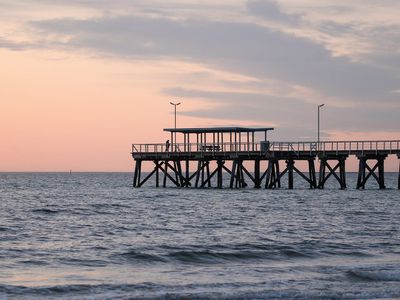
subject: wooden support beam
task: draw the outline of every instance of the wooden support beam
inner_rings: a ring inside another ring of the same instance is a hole
[[[235,179],[235,188],[241,188],[242,186],[243,181],[242,180],[242,175],[241,168],[242,162],[241,160],[237,160],[236,174]]]
[[[177,182],[179,177],[180,186],[183,187],[187,186],[186,182],[186,178],[183,176],[181,162],[179,159],[175,164],[176,166],[176,172]]]
[[[189,182],[195,175],[196,177],[195,187],[197,188],[202,186],[204,182],[204,174],[205,174],[204,170],[205,168],[209,168],[209,161],[203,161],[199,160],[198,162],[198,166],[196,172],[191,176]],[[200,178],[201,178],[201,182],[200,182]],[[200,183],[200,185],[199,186],[199,181]]]
[[[230,182],[230,188],[233,188],[234,182],[236,177],[237,169],[237,160],[233,160],[232,165],[232,169],[230,175],[231,173]],[[400,170],[399,173],[400,175]]]
[[[236,171],[235,176],[235,188],[239,188],[240,186],[240,161],[237,161]]]
[[[206,184],[208,184],[208,187],[211,187],[210,182],[211,180],[218,171],[218,167],[209,175],[207,175],[207,177],[205,181],[203,182],[201,186],[202,188],[205,187]],[[208,168],[208,163],[207,166]]]
[[[378,179],[379,187],[380,189],[384,189],[386,188],[384,178],[384,163],[385,157],[379,157],[378,160],[378,165],[379,163],[378,170]]]
[[[168,172],[167,168],[168,170],[168,166],[169,164],[167,160],[163,163],[165,164],[165,169],[162,171],[164,172],[163,185],[164,189],[166,186],[167,175],[169,176]]]
[[[260,160],[258,159],[256,159],[254,163],[254,187],[257,188],[261,188],[261,184],[260,169]],[[253,149],[254,147],[254,131],[253,133]],[[253,150],[254,152],[254,149]]]
[[[332,168],[329,164],[328,162],[326,165],[326,166],[330,172],[328,174],[326,177],[325,182],[332,174],[340,183],[340,178],[336,173],[336,172],[340,165],[339,166],[339,162],[335,167]]]
[[[399,166],[398,181],[398,188],[400,191],[400,161],[399,159]],[[400,155],[399,154],[398,157],[400,160]]]
[[[345,163],[347,156],[341,155],[337,156],[325,157],[326,156],[320,157],[320,164],[319,179],[318,188],[323,189],[327,180],[332,176],[337,180],[340,185],[341,190],[347,188],[346,184]],[[333,167],[329,164],[328,160],[337,161],[336,165]],[[326,175],[326,169],[330,172]],[[339,175],[337,174],[337,170],[339,170]]]
[[[280,182],[281,174],[279,171],[279,160],[277,159],[272,159],[268,161],[268,166],[267,170],[265,174],[266,178],[265,183],[265,188],[270,189],[279,187],[280,189]],[[283,176],[287,171],[286,169],[286,172],[281,175]]]
[[[278,176],[281,175],[277,173],[276,167],[276,163],[274,163],[273,165],[272,163],[271,177],[268,183],[269,183],[269,188],[275,188],[280,187],[277,185],[278,179],[279,181]]]
[[[375,173],[375,172],[378,168],[379,166],[379,162],[376,163],[372,169],[368,164],[368,161],[365,165],[366,170],[369,172],[365,179],[365,183],[369,178],[371,175],[378,183],[379,185],[379,178]]]
[[[309,175],[310,183],[310,189],[317,188],[317,184],[315,168],[314,158],[308,160]]]
[[[232,168],[231,170],[229,169],[224,165],[222,167],[230,176],[230,188],[233,188],[234,182],[235,184],[235,179],[236,179],[238,183],[240,179],[237,174],[238,163],[234,160],[232,164]]]
[[[269,188],[276,188],[278,186],[279,189],[280,187],[280,181],[283,176],[288,172],[288,168],[284,168],[286,169],[282,172],[280,173],[277,172],[276,167],[279,164],[275,164],[275,172],[272,173],[272,177],[269,186]]]
[[[174,171],[176,181],[179,182],[181,178],[180,177],[179,175],[182,175],[177,172],[178,166],[177,168],[178,161],[180,164],[180,161],[179,161],[174,160],[173,164],[173,168],[170,164],[171,169]]]
[[[260,182],[262,182],[266,177],[268,173],[269,163],[269,162],[268,160],[267,168],[265,172],[260,176]]]
[[[255,179],[253,175],[245,168],[246,167],[242,165],[241,168],[242,166],[242,172],[243,170],[245,174],[250,178],[253,183],[255,183]]]
[[[315,171],[314,157],[307,158],[308,164],[308,176],[303,172],[298,169],[295,165],[296,158],[290,157],[285,160],[286,164],[285,170],[281,173],[279,171],[279,159],[271,159],[268,164],[268,168],[265,174],[266,178],[265,188],[273,188],[280,187],[280,180],[287,172],[288,176],[288,189],[294,189],[294,174],[295,172],[302,178],[309,183],[310,188],[312,189],[317,187],[317,183]],[[301,158],[302,161],[306,158]]]
[[[324,189],[324,184],[326,180],[325,179],[325,172],[327,160],[326,158],[320,158],[320,164],[319,175],[319,179],[318,188],[320,189]]]
[[[203,162],[199,160],[198,163],[197,169],[195,173],[196,175],[195,187],[197,188],[199,184],[200,175],[201,171],[204,166],[202,163]]]
[[[205,166],[205,165],[201,163],[201,161],[198,162],[198,167],[196,171],[191,175],[190,176],[188,180],[189,185],[191,186],[191,180],[195,177],[196,177],[196,181],[198,181],[198,178],[200,175],[201,168]]]
[[[184,186],[189,187],[191,185],[190,182],[190,164],[189,160],[187,160],[185,161],[186,181],[186,185]]]
[[[140,187],[139,184],[141,180],[141,173],[142,165],[142,161],[141,159],[138,163],[138,170],[137,183],[137,187]]]
[[[210,166],[208,165],[210,165],[209,162],[208,162],[206,166],[207,177],[210,178]],[[208,183],[208,187],[211,187],[211,182],[209,179]]]
[[[199,186],[202,186],[204,182],[205,176],[205,170],[204,169],[206,168],[202,168],[201,171],[201,185]],[[204,166],[207,167],[207,165]]]
[[[240,180],[239,185],[242,188],[247,187],[247,184],[245,180],[244,175],[245,167],[243,165],[243,160],[240,160],[239,166],[238,170],[240,174],[239,177]],[[248,173],[247,169],[246,172]]]
[[[153,170],[153,171],[148,174],[143,180],[141,183],[139,180],[139,183],[137,187],[141,187],[144,183],[148,181],[149,178],[151,178],[158,168],[157,165]]]
[[[167,167],[171,165],[168,163],[167,163],[164,168],[160,166],[160,170],[164,173],[164,178],[163,187],[166,187],[166,180],[167,178],[171,180],[171,182],[172,182],[178,187],[180,186],[178,182],[169,174],[167,169],[169,168]]]
[[[225,162],[226,161],[221,160],[217,160],[217,186],[218,188],[222,188],[223,182],[223,166]]]
[[[137,187],[139,180],[138,181],[140,170],[141,160],[135,160],[135,166],[133,182],[133,187]]]
[[[285,170],[281,173],[279,173],[279,160],[270,161],[269,166],[267,172],[266,188],[273,188],[280,187],[280,180],[287,172],[288,176],[288,188],[293,190],[294,186],[294,172],[300,175],[300,177],[307,181],[312,189],[317,187],[315,169],[314,158],[308,159],[308,166],[309,168],[308,173],[308,177],[301,171],[295,166],[295,159],[291,158],[286,160],[286,166]]]
[[[343,159],[339,159],[340,167],[339,166],[340,171],[340,175],[341,189],[346,189],[347,187],[346,179],[345,164],[345,159],[341,158]]]
[[[176,180],[175,181],[180,183],[179,186],[185,186],[186,184],[186,178],[183,176],[182,171],[181,165],[179,161],[178,163],[176,163],[177,168],[168,163],[169,168],[175,173]]]
[[[283,176],[280,176],[280,171],[279,160],[276,160],[275,167],[275,175],[277,179],[277,182],[278,188],[281,188],[281,177]]]
[[[155,174],[156,174],[156,187],[159,187],[159,177],[158,179],[159,174],[159,170],[163,162],[161,162],[161,164],[156,160],[157,161],[153,161],[155,165],[153,171],[148,174],[143,181],[140,181],[140,179],[138,176],[136,186],[139,187],[140,187],[145,183]]]
[[[135,165],[133,175],[134,175],[133,177],[132,186],[135,187],[136,187],[137,173],[137,162],[135,159]]]
[[[159,185],[159,161],[157,160],[153,162],[156,164],[157,167],[156,170],[156,186],[158,189]]]
[[[357,189],[365,189],[365,186],[368,180],[371,176],[376,180],[380,189],[386,189],[384,178],[384,161],[388,154],[377,154],[375,155],[371,155],[367,156],[363,155],[361,156],[357,156],[359,160],[359,170],[357,184]],[[368,163],[368,160],[376,161],[375,165],[371,168]],[[378,171],[376,174],[376,170]]]
[[[312,189],[316,187],[316,184],[314,184],[314,179],[313,181],[312,175],[309,169],[309,174],[310,178],[306,176],[306,175],[293,165],[293,170],[298,174],[305,180],[310,184],[310,189]]]
[[[222,167],[227,173],[231,175],[231,170],[229,170],[224,164]]]
[[[294,163],[295,163],[293,159],[290,159],[286,160],[286,161],[288,173],[288,187],[289,189],[293,189],[293,179]]]
[[[268,160],[268,164],[267,169],[263,175],[262,177],[266,177],[265,184],[265,188],[270,188],[269,184],[270,184],[271,177],[273,168],[274,165],[273,160]]]
[[[356,188],[358,189],[362,188],[362,185],[363,179],[366,177],[362,175],[365,174],[365,158],[361,157],[359,157],[359,164],[358,175],[357,184]]]

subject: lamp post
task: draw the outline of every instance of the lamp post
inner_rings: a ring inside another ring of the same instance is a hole
[[[317,149],[319,152],[320,148],[320,109],[326,104],[321,104],[319,105],[318,106],[318,128],[317,132],[318,130],[318,135],[317,142],[318,144]]]
[[[170,104],[174,106],[174,129],[176,130],[177,118],[177,106],[181,104],[181,102],[176,103],[170,102]],[[176,131],[174,133],[174,141],[173,141],[176,145]]]

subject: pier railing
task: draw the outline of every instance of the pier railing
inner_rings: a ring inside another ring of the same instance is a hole
[[[271,151],[286,151],[318,153],[332,152],[339,153],[345,153],[349,154],[362,152],[381,151],[386,151],[389,153],[397,153],[400,149],[400,140],[376,140],[374,141],[324,141],[319,143],[317,142],[271,142],[271,147],[268,149]]]
[[[168,145],[163,143],[137,144],[132,144],[132,154],[139,153],[180,153],[221,153],[258,152],[262,153],[267,152],[289,152],[308,153],[313,154],[329,152],[349,154],[377,151],[385,151],[388,153],[400,153],[400,140],[376,140],[374,141],[336,141],[310,142],[278,142],[242,143],[206,143],[202,144],[196,143],[179,143]]]

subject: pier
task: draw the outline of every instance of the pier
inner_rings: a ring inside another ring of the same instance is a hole
[[[224,127],[192,128],[163,129],[171,135],[167,143],[137,144],[132,144],[132,156],[135,162],[133,181],[133,187],[142,187],[150,178],[155,177],[155,187],[166,187],[168,182],[174,186],[179,187],[205,188],[210,187],[221,188],[225,187],[234,188],[242,188],[250,186],[257,188],[275,189],[282,187],[282,178],[287,177],[287,189],[294,189],[295,172],[310,189],[323,189],[327,180],[336,180],[339,188],[346,189],[348,184],[346,180],[346,161],[349,156],[354,156],[358,159],[359,165],[356,189],[364,189],[368,180],[375,180],[379,189],[385,189],[384,168],[385,159],[390,155],[395,155],[400,160],[400,140],[358,141],[285,142],[268,141],[268,133],[272,128]],[[153,170],[142,179],[142,166],[145,162],[152,164]],[[306,165],[307,171],[302,171],[296,165],[297,161]],[[316,159],[320,160],[317,180]],[[400,189],[400,162],[397,189]],[[177,142],[177,133],[181,142]],[[285,168],[279,168],[283,164]]]

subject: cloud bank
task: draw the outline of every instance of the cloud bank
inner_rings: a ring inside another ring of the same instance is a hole
[[[221,18],[215,19],[216,12],[207,14],[207,7],[213,7],[210,3],[202,4],[201,13],[195,14],[196,3],[184,6],[174,1],[167,5],[156,2],[130,1],[119,0],[112,5],[107,1],[97,1],[95,9],[108,12],[94,17],[79,18],[67,17],[28,21],[24,24],[36,33],[35,44],[45,48],[84,52],[91,55],[133,60],[169,60],[189,62],[206,66],[211,69],[219,70],[252,78],[260,83],[273,81],[289,87],[292,91],[278,91],[250,85],[251,92],[234,89],[230,92],[222,91],[230,86],[221,86],[221,91],[212,91],[206,86],[195,88],[181,86],[177,81],[161,91],[166,95],[201,100],[223,108],[224,113],[207,109],[187,112],[188,115],[212,118],[227,118],[241,120],[268,120],[285,126],[299,124],[305,132],[313,127],[315,104],[324,102],[328,104],[330,114],[337,116],[327,120],[331,128],[343,130],[370,130],[377,129],[392,130],[399,125],[397,116],[400,112],[399,98],[400,82],[400,60],[399,39],[400,25],[395,20],[382,24],[371,7],[370,19],[361,17],[368,7],[358,3],[339,6],[330,0],[324,5],[317,1],[232,1],[229,5],[236,8],[235,13],[225,15],[221,8]],[[0,39],[0,47],[16,50],[24,47],[7,39]],[[94,8],[90,1],[80,0],[59,3]],[[310,92],[293,95],[293,90],[304,90]],[[242,19],[229,17],[242,14]],[[124,6],[127,12],[121,14]],[[49,1],[40,1],[44,5]]]

